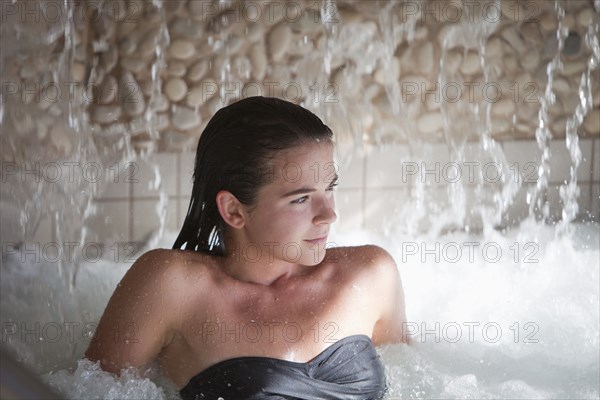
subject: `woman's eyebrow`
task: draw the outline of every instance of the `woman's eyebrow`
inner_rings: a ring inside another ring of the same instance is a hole
[[[281,197],[283,198],[288,197],[295,195],[309,193],[316,191],[317,190],[313,188],[303,187],[302,188],[294,190],[282,195]],[[339,175],[335,174],[334,178],[330,183],[330,185],[334,183],[339,179]]]
[[[302,187],[304,188],[297,189],[282,195],[282,198],[289,197],[295,195],[307,193],[310,193],[316,191],[316,189],[312,188]]]

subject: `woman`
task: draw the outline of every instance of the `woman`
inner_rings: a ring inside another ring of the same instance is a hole
[[[353,399],[382,398],[386,387],[383,367],[373,346],[403,341],[402,325],[405,320],[402,288],[397,268],[390,254],[375,245],[325,248],[330,227],[335,220],[333,189],[339,179],[333,161],[332,131],[315,115],[299,106],[273,98],[255,97],[241,100],[218,111],[202,133],[197,149],[192,196],[186,219],[172,250],[160,249],[147,252],[136,261],[124,277],[109,302],[85,357],[100,361],[103,369],[116,373],[128,366],[139,367],[158,357],[166,373],[180,389],[183,398],[230,399],[290,398],[311,399]]]

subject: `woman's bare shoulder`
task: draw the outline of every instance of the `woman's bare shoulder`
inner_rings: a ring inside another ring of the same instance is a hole
[[[379,246],[370,244],[354,246],[342,246],[329,248],[327,251],[327,256],[329,261],[334,261],[341,260],[350,265],[362,266],[364,267],[383,264],[389,264],[394,262],[392,257],[388,251]]]
[[[396,265],[390,253],[381,247],[374,245],[369,244],[365,245],[336,247],[328,249],[325,261],[335,266],[338,274],[347,275],[352,282],[365,279],[370,285],[377,286],[384,280],[393,276],[397,271]]]
[[[188,251],[176,249],[169,249],[159,248],[147,251],[141,255],[127,272],[121,284],[140,286],[152,286],[159,285],[164,289],[170,287],[174,289],[204,281],[203,277],[211,268],[214,263],[212,256],[193,251]]]

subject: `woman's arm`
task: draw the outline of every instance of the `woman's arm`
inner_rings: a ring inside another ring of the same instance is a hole
[[[378,305],[375,309],[379,311],[379,318],[374,328],[372,339],[375,345],[380,345],[388,343],[396,343],[409,341],[404,332],[406,321],[406,317],[403,288],[398,268],[393,258],[386,250],[376,246],[368,246],[373,253],[372,258],[375,263],[374,267],[376,284],[374,290],[375,295],[374,302]]]
[[[102,369],[118,374],[123,368],[130,367],[138,368],[151,361],[158,355],[163,347],[168,344],[177,328],[176,305],[182,282],[175,271],[177,267],[172,250],[157,249],[147,252],[138,259],[127,272],[110,299],[91,342],[84,356],[93,361],[100,360]]]

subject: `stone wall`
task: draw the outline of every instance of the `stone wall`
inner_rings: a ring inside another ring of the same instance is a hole
[[[581,137],[600,136],[600,103],[598,69],[592,70],[592,44],[598,41],[598,14],[591,0],[559,2],[565,13],[560,17],[552,1],[389,1],[245,1],[170,0],[161,2],[109,0],[71,3],[72,9],[64,9],[64,2],[39,2],[37,22],[21,2],[5,10],[5,31],[22,38],[16,45],[3,38],[3,86],[8,98],[4,121],[13,144],[46,144],[65,154],[73,150],[80,131],[90,131],[97,146],[112,149],[125,139],[139,149],[179,150],[194,147],[205,124],[216,110],[242,96],[271,95],[303,104],[327,120],[340,142],[364,143],[411,142],[419,139],[463,143],[485,135],[498,139],[533,139],[539,126],[547,126],[553,138],[564,137],[567,120],[582,103],[578,92],[582,79],[588,79],[593,105],[576,131]],[[553,82],[554,103],[546,92],[549,75]],[[52,19],[52,5],[64,15]],[[19,158],[5,149],[3,159]],[[540,125],[540,114],[547,114],[545,123]]]
[[[0,188],[3,240],[43,242],[63,238],[109,243],[146,242],[164,229],[179,231],[189,203],[195,146],[201,131],[216,110],[242,96],[262,94],[286,98],[313,110],[331,126],[340,147],[339,226],[341,230],[364,229],[389,235],[391,227],[422,226],[479,230],[484,219],[497,227],[512,227],[531,214],[553,224],[578,203],[577,220],[596,221],[600,218],[600,100],[598,58],[599,1],[381,1],[155,1],[93,0],[79,1],[49,0],[2,2],[0,58],[2,85],[0,152],[3,182]],[[477,163],[480,169],[490,162],[503,173],[501,183],[440,180],[440,168]],[[412,175],[404,180],[407,167],[418,165],[427,176]],[[553,90],[547,90],[550,76]]]

